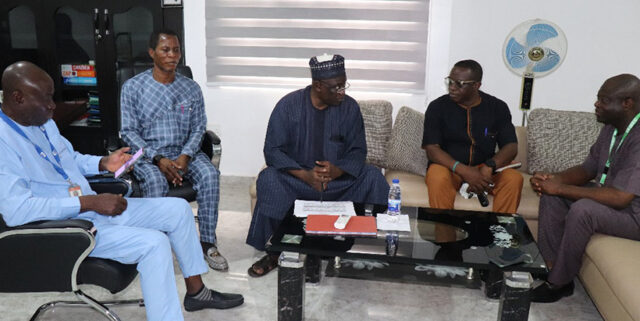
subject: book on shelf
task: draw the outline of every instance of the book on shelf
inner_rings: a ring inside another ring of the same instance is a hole
[[[70,77],[68,78],[63,78],[63,83],[66,85],[91,86],[93,86],[97,85],[97,79],[94,77]]]

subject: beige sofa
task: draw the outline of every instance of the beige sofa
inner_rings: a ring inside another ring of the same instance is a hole
[[[517,212],[524,217],[533,234],[537,239],[539,197],[535,194],[528,183],[532,173],[536,171],[559,171],[578,164],[586,157],[590,146],[595,140],[601,127],[592,113],[536,109],[529,114],[527,127],[516,127],[519,145],[516,161],[523,162],[520,170],[524,177],[524,182],[521,201]],[[384,169],[385,175],[389,183],[394,177],[400,180],[403,206],[428,206],[427,188],[424,182],[427,161],[425,152],[420,147],[421,143],[424,114],[407,107],[401,107],[391,128],[391,104],[385,101],[359,101],[365,122],[368,150],[368,162]],[[588,244],[579,278],[605,320],[610,321],[640,321],[640,242],[603,235],[595,235]],[[456,199],[456,209],[491,211],[491,206],[483,208],[475,198],[467,200],[458,195]],[[251,187],[252,211],[255,204],[255,182]]]
[[[522,162],[521,172],[524,177],[524,181],[521,200],[517,213],[524,217],[533,234],[537,238],[539,197],[534,193],[528,182],[534,171],[546,171],[555,172],[579,164],[586,156],[590,146],[595,140],[601,127],[595,120],[595,116],[591,113],[537,109],[530,113],[527,127],[515,127],[518,140],[518,155],[515,161]],[[604,319],[608,321],[640,321],[640,249],[640,242],[598,234],[593,237],[587,247],[579,277]],[[428,206],[427,189],[424,180],[424,174],[415,173],[417,169],[406,166],[400,169],[387,168],[385,175],[389,183],[394,178],[399,178],[402,191],[402,204],[406,206]],[[422,125],[419,120],[424,121],[424,114],[403,107],[396,118],[390,144],[397,144],[399,140],[411,139],[398,137],[413,132],[413,145],[420,146],[422,134]],[[458,195],[454,206],[458,209],[489,211],[491,207],[482,208],[475,198],[467,200]],[[406,152],[408,147],[404,146],[396,150],[405,150],[404,154],[415,154],[411,157],[416,161],[424,151],[416,149],[412,152]],[[403,130],[395,126],[414,127]],[[395,162],[388,158],[388,163]],[[395,148],[390,146],[390,152]]]

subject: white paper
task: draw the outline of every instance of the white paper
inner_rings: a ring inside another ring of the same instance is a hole
[[[402,214],[394,216],[391,216],[387,214],[377,214],[376,224],[378,230],[392,231],[404,231],[409,232],[411,231],[410,226],[409,219],[408,215],[404,215]]]
[[[306,217],[310,214],[337,215],[341,215],[356,216],[355,211],[353,206],[353,202],[347,201],[316,201],[296,200],[294,204],[294,215],[297,217]]]

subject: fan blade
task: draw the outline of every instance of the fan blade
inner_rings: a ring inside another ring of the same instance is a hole
[[[537,62],[534,66],[532,70],[534,72],[545,72],[550,70],[556,66],[561,60],[559,55],[553,50],[545,47],[545,55],[543,59]]]
[[[518,69],[526,66],[529,60],[525,52],[525,47],[520,44],[512,37],[509,41],[506,47],[506,59],[509,65],[514,68]]]
[[[536,24],[531,26],[527,34],[527,47],[534,47],[540,45],[544,41],[550,38],[558,36],[557,31],[551,25],[547,24]]]

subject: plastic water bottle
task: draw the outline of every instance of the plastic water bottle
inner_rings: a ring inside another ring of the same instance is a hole
[[[398,246],[399,237],[399,233],[397,231],[395,232],[387,232],[386,237],[386,254],[390,256],[395,256],[397,252]]]
[[[392,185],[390,188],[388,198],[388,209],[387,214],[394,216],[399,215],[401,210],[401,189],[399,183],[399,179],[392,179]]]

